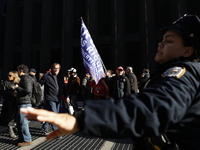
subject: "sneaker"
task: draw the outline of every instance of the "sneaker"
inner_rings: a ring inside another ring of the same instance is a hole
[[[22,147],[25,146],[31,145],[32,141],[28,142],[24,142],[18,143],[18,146]]]
[[[44,129],[43,130],[43,131],[45,135],[49,135],[51,132],[48,131],[50,130]]]
[[[42,127],[42,129],[45,135],[49,135],[50,134],[49,130]]]
[[[45,136],[46,135],[48,135],[52,132],[48,132],[44,131]]]

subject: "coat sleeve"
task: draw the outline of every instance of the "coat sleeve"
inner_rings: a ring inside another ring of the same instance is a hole
[[[44,76],[38,81],[41,85],[42,87],[45,83],[45,81],[47,74],[44,74],[46,75],[42,75]]]
[[[158,136],[161,134],[166,132],[170,124],[175,124],[179,122],[185,115],[187,110],[190,105],[196,94],[196,90],[199,86],[196,77],[192,75],[188,72],[186,72],[185,75],[180,78],[171,77],[169,78],[162,78],[150,87],[144,89],[141,93],[129,95],[119,100],[115,100],[111,99],[107,100],[94,100],[96,101],[88,100],[85,103],[85,108],[84,115],[79,115],[78,120],[79,125],[83,133],[92,135],[100,137],[115,138],[132,137]]]
[[[32,93],[33,87],[33,81],[29,78],[31,77],[24,77],[22,82],[24,83],[16,89],[19,93],[18,97],[19,96],[22,97],[28,95]]]
[[[9,81],[4,81],[4,85],[3,83],[2,88],[0,94],[4,96],[11,96],[14,90],[13,91],[14,83],[12,83]]]
[[[130,82],[128,78],[126,77],[125,76],[125,80],[124,85],[125,83],[124,90],[124,95],[128,95],[131,94],[130,90],[131,92]]]

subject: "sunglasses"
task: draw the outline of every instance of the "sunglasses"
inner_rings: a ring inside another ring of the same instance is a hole
[[[8,75],[8,77],[12,77],[12,75]]]

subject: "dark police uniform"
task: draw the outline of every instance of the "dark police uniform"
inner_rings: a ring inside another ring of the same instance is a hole
[[[160,66],[160,67],[155,73],[146,88],[138,94],[127,96],[121,100],[113,101],[112,99],[108,100],[86,101],[85,114],[84,120],[79,116],[79,122],[82,132],[84,133],[101,137],[119,138],[128,137],[153,137],[165,133],[171,141],[176,142],[181,150],[184,149],[190,150],[192,149],[200,149],[200,90],[199,92],[200,84],[200,63],[192,62],[188,62],[185,60],[175,59]]]
[[[151,76],[150,81],[145,89],[144,89],[138,94],[129,95],[119,100],[115,100],[111,99],[107,100],[97,100],[95,101],[89,100],[85,102],[85,110],[81,112],[77,112],[73,115],[77,116],[78,124],[82,133],[93,135],[100,137],[113,138],[125,138],[129,137],[140,138],[153,138],[165,134],[171,143],[176,143],[181,150],[200,150],[200,63],[196,62],[191,62],[184,58],[175,58],[159,66],[155,72]]]

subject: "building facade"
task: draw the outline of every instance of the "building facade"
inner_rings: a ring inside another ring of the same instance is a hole
[[[80,76],[84,74],[85,70],[82,61],[80,42],[80,25],[81,27],[80,17],[82,17],[89,31],[106,68],[115,71],[116,66],[132,66],[137,76],[139,76],[144,68],[152,69],[155,65],[154,58],[157,48],[157,44],[161,39],[160,28],[169,25],[170,23],[186,13],[200,15],[200,11],[198,7],[200,5],[200,1],[196,0],[109,0],[6,0],[6,8],[5,25],[4,29],[5,34],[3,38],[4,42],[1,46],[1,78],[5,78],[8,71],[13,70],[20,64],[25,64],[31,68],[35,68],[39,72],[46,72],[50,67],[52,63],[57,62],[61,64],[62,68],[62,74],[67,74],[67,69],[73,67],[77,69]]]

